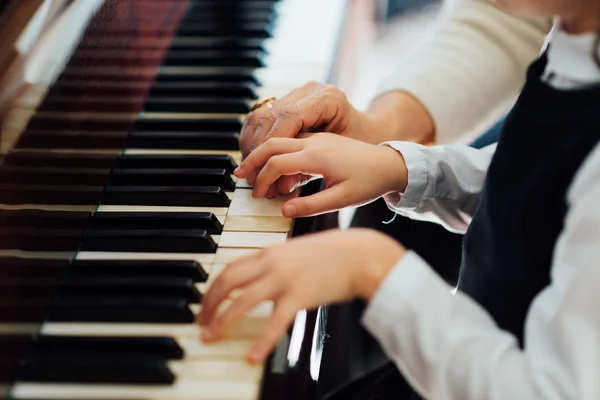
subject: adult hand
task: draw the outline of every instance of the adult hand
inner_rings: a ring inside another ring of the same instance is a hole
[[[294,139],[272,139],[266,142],[249,155],[233,173],[239,178],[248,178],[260,170],[256,176],[253,196],[257,198],[267,195],[272,184],[284,176],[295,176],[299,174],[310,177],[324,177],[326,185],[326,189],[313,195],[289,200],[283,206],[283,215],[287,217],[298,217],[314,215],[337,210],[347,207],[363,205],[376,199],[389,192],[404,191],[407,183],[407,170],[402,155],[391,147],[373,145],[330,133],[315,133],[306,138]]]
[[[302,132],[320,130],[365,140],[366,134],[365,130],[372,128],[376,123],[365,114],[358,111],[350,104],[345,94],[335,86],[318,83],[314,81],[294,90],[287,95],[274,101],[271,107],[261,107],[247,115],[242,128],[240,138],[240,146],[244,157],[248,156],[253,150],[270,138],[292,138]]]
[[[303,309],[313,309],[323,304],[345,301],[358,297],[369,300],[376,291],[388,272],[405,253],[405,249],[392,239],[375,231],[358,229],[346,231],[330,231],[291,240],[285,244],[263,250],[230,263],[211,285],[203,300],[199,323],[205,327],[202,339],[207,342],[217,341],[232,327],[260,303],[266,300],[273,300],[275,305],[273,315],[254,345],[248,357],[250,362],[262,362],[267,357],[293,320],[297,311]],[[220,305],[235,290],[238,294],[224,311]]]

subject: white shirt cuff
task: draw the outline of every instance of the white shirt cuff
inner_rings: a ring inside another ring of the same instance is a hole
[[[404,158],[408,173],[407,187],[403,193],[398,192],[385,194],[383,197],[389,208],[393,211],[401,210],[411,211],[418,207],[421,201],[423,194],[428,183],[428,177],[427,164],[423,153],[421,150],[424,146],[416,143],[399,141],[391,141],[380,144],[389,146],[400,152]]]
[[[413,251],[407,251],[388,274],[369,303],[362,317],[362,323],[377,340],[386,348],[393,342],[400,331],[397,327],[402,326],[403,320],[410,320],[414,312],[417,312],[418,304],[415,304],[415,299],[420,299],[426,293],[434,288],[435,284],[439,279],[431,269],[428,264]]]

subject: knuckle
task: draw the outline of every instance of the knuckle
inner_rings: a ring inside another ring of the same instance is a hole
[[[315,80],[311,80],[305,84],[304,87],[304,88],[311,89],[322,85],[321,83]]]
[[[258,110],[257,110],[248,114],[245,120],[245,124],[249,127],[255,127],[258,125],[259,121],[261,115]]]
[[[267,124],[273,124],[277,118],[277,114],[271,109],[264,112],[263,113],[258,120],[257,126],[261,127]]]
[[[287,105],[283,108],[281,110],[278,116],[282,119],[290,119],[299,116],[300,112],[300,107],[297,102],[294,102]]]

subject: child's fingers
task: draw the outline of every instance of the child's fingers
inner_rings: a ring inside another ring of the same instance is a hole
[[[273,297],[277,291],[277,287],[272,280],[261,278],[244,289],[242,293],[237,297],[232,302],[224,311],[215,316],[208,327],[204,331],[203,339],[207,341],[212,341],[220,339],[227,331],[260,303]]]
[[[287,175],[294,175],[300,173],[309,173],[315,170],[315,166],[306,156],[305,152],[300,151],[292,153],[276,155],[270,158],[266,163],[258,175],[254,184],[254,189],[253,196],[257,198],[264,197],[271,186],[281,177]]]
[[[346,185],[343,183],[306,197],[301,197],[290,200],[285,203],[282,210],[283,215],[288,218],[312,216],[338,210],[352,205]]]
[[[249,354],[249,361],[255,363],[262,362],[274,348],[279,340],[281,339],[294,319],[297,311],[297,308],[289,301],[280,301],[275,307],[273,315]]]
[[[304,146],[304,140],[288,139],[282,139],[276,138],[266,142],[251,153],[247,157],[233,173],[239,178],[246,178],[254,171],[259,169],[269,161],[273,156],[301,151]]]

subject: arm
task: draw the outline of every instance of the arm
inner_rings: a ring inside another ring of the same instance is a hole
[[[385,80],[378,90],[379,95],[372,103],[367,113],[387,125],[389,136],[381,140],[409,140],[424,143],[436,138],[439,143],[452,142],[498,112],[499,106],[508,106],[523,84],[527,65],[536,58],[551,27],[551,20],[528,20],[512,17],[497,9],[490,0],[450,0],[446,5],[436,27],[418,47],[407,55],[391,76]]]
[[[409,253],[391,270],[371,300],[364,317],[364,324],[380,341],[390,357],[394,359],[406,378],[424,397],[462,400],[527,399],[597,399],[600,395],[600,382],[597,378],[600,356],[600,319],[598,315],[598,288],[600,281],[598,265],[600,233],[600,211],[597,200],[600,195],[600,148],[597,148],[591,162],[580,170],[568,196],[570,207],[564,230],[556,244],[551,274],[552,283],[533,300],[526,323],[525,350],[520,350],[513,336],[498,329],[485,311],[468,297],[460,293],[453,296],[449,287],[415,254]]]
[[[492,145],[480,150],[461,145],[449,145],[429,147],[408,142],[388,142],[387,145],[396,149],[402,154],[408,173],[407,185],[403,193],[397,192],[383,195],[390,209],[404,216],[414,219],[436,222],[455,232],[465,232],[478,204],[488,167],[493,155],[496,145]]]

